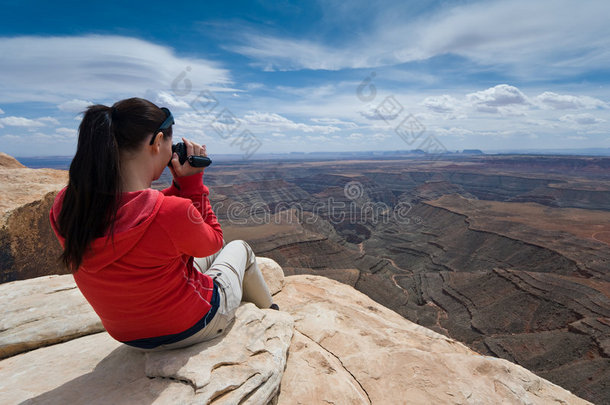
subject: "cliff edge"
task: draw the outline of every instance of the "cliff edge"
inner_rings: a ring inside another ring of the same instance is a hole
[[[282,311],[261,310],[249,303],[242,303],[235,321],[223,337],[183,349],[154,353],[144,353],[121,344],[110,338],[76,287],[70,275],[42,277],[0,285],[0,305],[6,309],[0,324],[0,370],[0,403],[36,403],[55,404],[74,403],[237,404],[312,404],[325,403],[348,404],[511,403],[588,403],[565,390],[508,361],[477,354],[462,344],[409,321],[349,286],[323,277],[307,275],[284,277],[281,268],[270,259],[258,258],[258,262]]]
[[[0,153],[0,168],[8,168],[6,169],[15,168],[24,168],[26,167],[13,157],[5,153],[1,152]]]
[[[36,169],[26,168],[14,158],[4,153],[0,153],[0,283],[31,278],[54,273],[58,271],[57,263],[50,263],[48,258],[58,258],[61,253],[61,248],[51,229],[48,218],[48,214],[56,193],[68,183],[68,171],[51,169]]]

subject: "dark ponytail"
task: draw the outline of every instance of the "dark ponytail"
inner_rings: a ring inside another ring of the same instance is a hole
[[[112,239],[114,235],[114,224],[121,196],[120,151],[133,151],[143,146],[165,119],[165,113],[151,102],[137,97],[117,102],[111,107],[100,105],[93,105],[88,107],[80,124],[77,150],[69,168],[69,179],[58,220],[59,229],[65,240],[65,248],[60,258],[64,265],[74,273],[79,268],[92,241],[107,234],[107,230]],[[163,131],[164,137],[171,136],[171,127]]]

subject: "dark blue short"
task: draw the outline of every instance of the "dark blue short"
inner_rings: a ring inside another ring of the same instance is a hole
[[[135,347],[145,349],[152,349],[162,345],[175,343],[185,339],[193,335],[201,330],[210,323],[217,311],[220,301],[217,284],[214,281],[213,293],[211,301],[211,308],[205,316],[201,318],[198,322],[188,329],[180,333],[156,337],[146,338],[122,342],[123,343]]]

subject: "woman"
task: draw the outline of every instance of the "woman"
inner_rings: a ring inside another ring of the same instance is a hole
[[[77,286],[99,316],[108,333],[118,341],[143,350],[156,350],[182,347],[217,337],[229,325],[242,298],[255,303],[258,307],[276,309],[249,245],[243,241],[233,241],[225,246],[222,231],[208,199],[209,190],[202,182],[204,168],[193,167],[186,161],[181,165],[176,153],[172,153],[172,133],[173,117],[169,111],[139,97],[118,101],[111,107],[96,105],[88,107],[80,124],[77,150],[70,167],[68,185],[58,193],[50,213],[51,225],[64,250],[60,260],[73,272]],[[168,164],[173,177],[172,185],[161,192],[150,188],[152,181],[158,179]],[[183,138],[188,154],[207,156],[205,147]]]

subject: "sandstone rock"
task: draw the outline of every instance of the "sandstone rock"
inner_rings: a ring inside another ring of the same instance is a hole
[[[0,403],[89,404],[238,404],[266,404],[276,396],[285,366],[287,349],[292,335],[293,321],[288,314],[271,310],[261,310],[249,303],[241,306],[236,313],[236,320],[223,337],[179,350],[145,353],[116,342],[106,333],[100,333],[18,355],[0,362]]]
[[[258,266],[262,273],[265,280],[272,296],[281,291],[285,283],[284,274],[282,269],[273,259],[262,257],[257,257],[256,260]]]
[[[235,322],[224,337],[179,350],[147,353],[146,366],[146,376],[168,378],[184,381],[193,386],[196,392],[194,402],[206,404],[210,403],[227,404],[267,404],[277,394],[286,363],[286,357],[293,331],[293,320],[287,313],[270,310],[260,310],[250,303],[243,303],[238,310]]]
[[[61,253],[61,248],[52,231],[48,218],[48,214],[56,193],[67,184],[68,172],[62,170],[21,168],[12,164],[7,163],[7,167],[0,164],[0,283],[51,274],[65,273],[64,269],[60,267],[56,260]],[[3,160],[10,160],[6,155]]]
[[[361,276],[360,270],[356,269],[316,269],[307,268],[289,267],[284,267],[284,273],[286,276],[297,275],[314,275],[326,277],[356,288],[356,284],[359,280]]]
[[[49,192],[58,191],[68,183],[68,171],[64,170],[46,169],[36,169],[13,167],[11,168],[0,166],[0,216],[3,220],[2,224],[6,223],[6,217],[9,212],[22,206],[39,200]]]
[[[77,288],[71,274],[61,276],[46,276],[28,280],[0,284],[0,298],[2,303],[3,313],[0,323],[0,358],[8,357],[22,352],[72,339],[104,330],[99,318]]]
[[[303,405],[328,403],[333,404],[364,404],[369,403],[367,395],[357,381],[343,366],[338,358],[301,333],[295,330],[289,353],[287,365],[282,381],[282,389],[278,400],[279,404],[303,404]]]
[[[502,403],[548,403],[553,402],[578,404],[587,402],[524,369],[505,360],[479,355],[461,344],[407,320],[350,287],[326,278],[314,276],[291,276],[286,278],[286,285],[275,298],[281,308],[294,316],[297,332],[279,398],[278,404],[337,402],[337,397],[352,398],[354,403],[392,404],[469,403],[493,404]],[[291,357],[294,346],[298,356]],[[365,396],[360,400],[355,399],[363,392]]]
[[[563,389],[508,361],[479,355],[460,343],[409,321],[348,286],[326,278],[308,275],[286,277],[283,289],[273,297],[283,311],[261,310],[249,303],[242,304],[236,314],[236,319],[223,337],[182,349],[163,352],[142,352],[116,342],[104,332],[76,338],[72,327],[55,331],[59,341],[68,339],[72,340],[18,354],[0,361],[0,403],[51,404],[81,403],[228,404],[298,404],[337,403],[364,404],[495,403],[588,403]],[[21,336],[26,336],[26,320],[32,320],[34,337],[43,330],[87,313],[88,305],[75,289],[71,276],[52,276],[5,284],[0,291],[2,308],[14,302],[7,313],[14,326],[0,326],[9,331],[22,328]],[[37,324],[36,316],[27,314],[32,301],[36,307],[31,313],[43,311],[50,322]],[[21,313],[22,317],[11,317],[11,313]]]
[[[114,340],[106,333],[99,333],[15,356],[0,362],[0,403],[5,404],[100,404],[188,404],[193,396],[193,389],[187,384],[163,378],[149,378],[144,374],[145,362],[145,355]]]
[[[6,168],[10,169],[13,168],[25,168],[25,166],[18,161],[18,160],[11,156],[5,153],[1,152],[0,153],[0,168]]]

